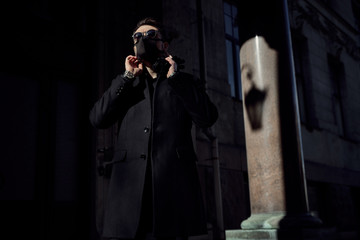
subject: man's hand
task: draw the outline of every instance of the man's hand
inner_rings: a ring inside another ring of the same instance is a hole
[[[175,74],[177,70],[177,65],[175,61],[173,59],[171,55],[170,55],[166,58],[164,59],[167,60],[169,62],[170,66],[169,70],[167,74],[167,78],[168,78]]]
[[[143,64],[142,62],[138,60],[136,56],[135,56],[130,55],[126,57],[125,65],[125,69],[128,71],[129,71],[135,75],[133,76],[137,76],[141,74],[143,70]]]

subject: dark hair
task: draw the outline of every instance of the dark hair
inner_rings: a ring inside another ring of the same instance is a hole
[[[178,33],[173,29],[168,28],[170,27],[166,27],[162,24],[163,23],[152,17],[148,17],[139,21],[136,26],[133,32],[134,32],[139,28],[144,25],[149,25],[157,28],[159,31],[161,35],[164,40],[170,43],[173,39],[178,37]]]

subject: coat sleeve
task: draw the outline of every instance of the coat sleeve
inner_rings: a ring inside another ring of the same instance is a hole
[[[176,73],[173,77],[169,78],[169,84],[172,88],[176,95],[181,99],[183,103],[185,108],[191,117],[193,121],[198,127],[203,128],[208,128],[212,126],[216,121],[218,117],[218,112],[216,107],[210,100],[208,96],[205,91],[204,85],[200,81],[200,80],[193,77],[192,75],[184,73]]]
[[[90,123],[95,127],[100,129],[104,129],[109,127],[115,123],[125,114],[128,107],[126,103],[129,101],[124,101],[128,94],[131,87],[131,82],[127,81],[119,75],[112,81],[112,82],[110,87],[106,90],[102,96],[94,105],[89,114]]]

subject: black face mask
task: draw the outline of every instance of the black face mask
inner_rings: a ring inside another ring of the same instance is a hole
[[[161,51],[158,49],[156,45],[157,41],[155,40],[147,39],[143,39],[142,36],[136,44],[135,43],[136,49],[136,56],[141,60],[145,60],[151,63],[152,64],[154,64],[160,55]]]

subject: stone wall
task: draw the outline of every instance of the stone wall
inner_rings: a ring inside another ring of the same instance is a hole
[[[308,92],[313,101],[309,112],[315,120],[315,124],[308,122],[302,122],[302,134],[306,173],[308,181],[310,209],[323,220],[326,225],[336,227],[339,232],[339,239],[356,237],[355,229],[359,228],[359,202],[358,204],[360,180],[360,107],[358,103],[360,99],[360,52],[359,27],[356,23],[352,8],[351,0],[346,0],[341,2],[335,1],[303,1],[289,1],[289,9],[291,25],[293,35],[302,36],[306,43],[308,50],[304,55],[304,65],[308,72],[307,85],[311,84],[312,92]],[[309,101],[308,97],[305,101]]]

